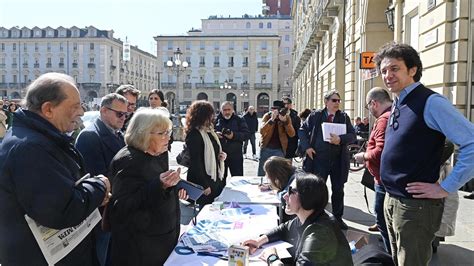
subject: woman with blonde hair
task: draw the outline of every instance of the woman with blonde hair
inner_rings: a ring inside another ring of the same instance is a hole
[[[219,196],[225,186],[224,169],[224,162],[226,155],[223,151],[218,137],[213,128],[214,112],[213,106],[208,101],[196,101],[188,108],[186,116],[186,124],[185,131],[186,137],[185,141],[191,158],[187,176],[187,180],[205,187],[204,194],[198,199],[197,203],[201,205],[212,203],[215,197]]]
[[[111,265],[163,265],[177,243],[180,230],[180,208],[178,198],[187,199],[186,191],[182,190],[177,191],[176,186],[180,179],[180,170],[170,170],[167,162],[160,155],[167,152],[171,129],[171,124],[168,111],[162,107],[155,109],[144,108],[137,111],[132,118],[125,134],[125,140],[126,146],[119,151],[112,161],[109,175],[112,185],[112,197],[108,206],[107,214],[109,218],[112,234]]]

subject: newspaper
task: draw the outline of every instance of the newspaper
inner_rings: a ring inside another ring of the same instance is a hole
[[[330,135],[331,133],[340,136],[338,135],[342,135],[346,134],[346,124],[330,123],[323,122],[322,124],[322,128],[323,140],[327,142],[331,141],[330,140]]]
[[[49,265],[54,265],[74,249],[91,231],[97,223],[102,219],[99,211],[97,208],[82,222],[75,226],[59,230],[46,227],[39,224],[27,215],[25,213],[25,219],[29,226],[46,260]]]

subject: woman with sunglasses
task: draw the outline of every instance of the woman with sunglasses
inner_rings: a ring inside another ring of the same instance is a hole
[[[260,257],[266,261],[268,265],[283,265],[283,263],[288,263],[294,265],[352,265],[353,263],[349,245],[335,218],[325,211],[325,207],[328,202],[328,191],[324,180],[312,174],[303,173],[297,175],[290,185],[287,193],[283,196],[286,203],[285,212],[288,214],[294,214],[298,217],[282,224],[257,238],[244,241],[243,245],[249,246],[251,255],[264,244],[280,240],[285,241],[293,245],[288,251],[293,257],[290,259],[280,259],[275,248],[266,249]]]
[[[137,111],[132,118],[125,134],[126,146],[119,151],[111,162],[109,175],[112,185],[112,197],[106,213],[112,233],[111,258],[111,265],[163,265],[177,243],[180,230],[180,209],[178,199],[187,199],[186,191],[182,189],[177,192],[176,185],[180,179],[180,167],[176,171],[170,170],[167,162],[163,160],[161,154],[166,153],[171,132],[171,123],[168,111],[162,107],[155,109],[143,108]]]

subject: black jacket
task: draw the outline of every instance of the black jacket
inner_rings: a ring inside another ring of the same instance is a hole
[[[108,212],[112,233],[112,242],[111,255],[112,265],[163,265],[177,243],[180,230],[180,211],[178,197],[175,187],[163,189],[160,179],[160,174],[168,170],[168,166],[160,156],[152,156],[132,147],[126,146],[119,151],[112,161],[110,169],[113,196],[108,205]]]
[[[250,135],[249,129],[244,119],[234,114],[232,115],[230,119],[225,119],[220,113],[216,120],[215,130],[222,132],[223,128],[230,129],[234,134],[233,139],[222,138],[221,143],[223,151],[227,153],[228,157],[231,156],[238,156],[243,157],[242,150],[242,145],[245,140],[249,139]]]
[[[296,135],[292,137],[288,137],[288,145],[285,157],[288,158],[293,158],[297,156],[295,154],[297,149],[298,143],[298,134],[294,134]],[[290,112],[290,116],[292,123],[292,125],[296,132],[300,127],[301,125],[301,120],[298,115],[298,114],[295,110],[291,109],[288,111]]]
[[[40,224],[51,228],[60,229],[78,225],[103,202],[105,191],[105,185],[100,179],[88,179],[75,187],[75,182],[85,173],[81,155],[73,146],[72,139],[61,133],[50,123],[36,113],[20,109],[15,112],[15,122],[11,130],[7,134],[0,148],[0,265],[47,265],[43,255],[24,218],[25,213]],[[95,248],[90,234],[73,250],[56,265],[94,265],[96,261]]]
[[[324,211],[320,214],[312,213],[302,225],[298,217],[297,217],[278,226],[266,234],[270,242],[281,240],[286,241],[294,246],[289,250],[293,258],[294,265],[352,265],[352,258],[349,245],[343,233],[339,227],[334,217]]]
[[[244,118],[246,122],[250,133],[256,133],[258,130],[258,121],[257,114],[255,111],[252,116],[249,112],[246,112],[243,117]]]

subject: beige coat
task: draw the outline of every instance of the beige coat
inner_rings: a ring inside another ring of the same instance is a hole
[[[7,116],[3,110],[0,110],[0,138],[3,138],[5,136],[6,132],[7,125],[6,124]]]

